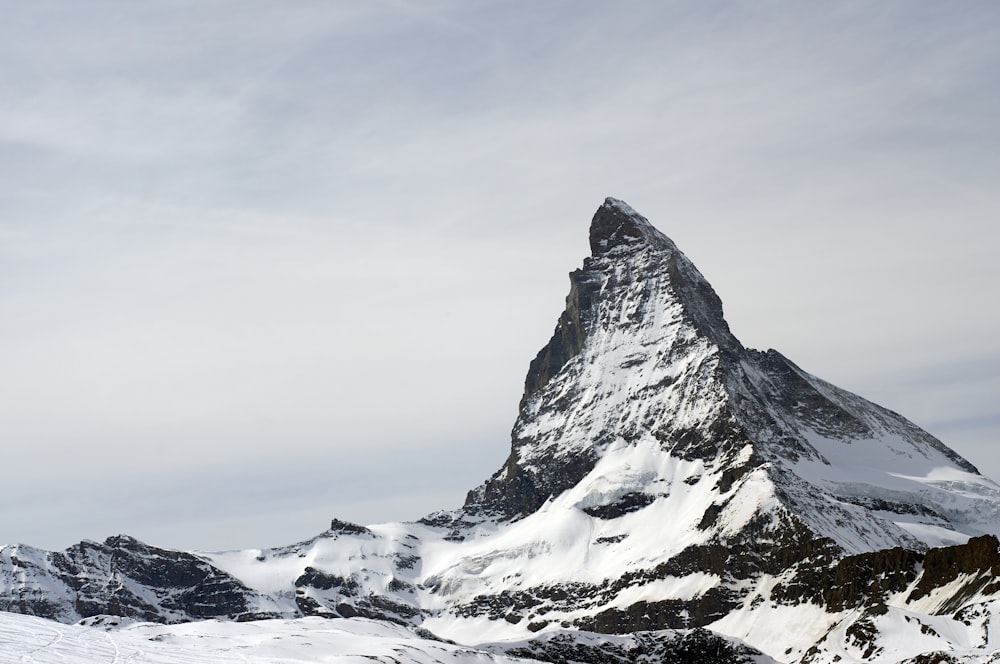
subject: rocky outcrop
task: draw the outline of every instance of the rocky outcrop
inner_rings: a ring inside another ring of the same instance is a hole
[[[996,536],[990,535],[970,539],[966,544],[929,550],[923,560],[920,577],[907,598],[907,602],[914,602],[926,597],[937,589],[951,586],[953,590],[937,610],[941,613],[949,613],[958,610],[966,600],[978,594],[990,596],[1000,593],[1000,545]]]
[[[515,646],[486,646],[491,650],[513,656],[557,664],[702,664],[708,662],[715,664],[745,664],[767,661],[759,652],[742,644],[734,643],[706,630],[696,629],[685,632],[667,631],[638,631],[626,638],[608,638],[595,634],[558,632]]]
[[[910,605],[944,589],[948,591],[935,608],[935,613],[954,614],[975,597],[1000,597],[1000,545],[996,536],[988,535],[971,539],[963,545],[935,548],[919,552],[898,547],[843,558],[838,560],[823,556],[796,566],[794,575],[787,582],[776,585],[770,595],[773,600],[785,604],[813,603],[833,612],[855,609],[884,609],[891,596],[904,597],[903,605]]]
[[[872,606],[884,606],[889,594],[903,592],[916,580],[924,555],[896,546],[895,548],[851,556],[836,561],[827,556],[799,566],[793,578],[786,583],[777,585],[771,592],[771,598],[780,603],[791,604],[811,603],[822,606],[833,612]]]
[[[5,591],[0,596],[0,610],[13,611],[68,622],[99,615],[110,615],[154,622],[178,622],[210,618],[241,620],[264,617],[251,613],[249,599],[256,593],[234,578],[193,554],[153,547],[127,536],[118,535],[100,543],[84,541],[61,552],[50,553],[23,546],[5,546],[0,554],[4,564],[0,571]]]

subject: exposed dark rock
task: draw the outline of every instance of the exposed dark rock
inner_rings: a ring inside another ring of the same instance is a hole
[[[532,639],[522,646],[490,648],[508,655],[557,664],[750,664],[760,653],[743,645],[737,645],[707,630],[696,629],[685,633],[666,631],[641,631],[633,633],[626,639],[603,639],[597,635],[562,633]]]
[[[637,603],[624,609],[597,610],[593,616],[575,622],[579,628],[591,631],[620,634],[638,630],[702,627],[715,621],[740,605],[745,596],[729,587],[727,581],[753,578],[763,573],[776,574],[803,560],[823,560],[829,562],[836,550],[829,541],[818,539],[800,525],[790,523],[775,531],[768,530],[762,521],[758,527],[750,527],[745,533],[747,542],[730,541],[688,547],[666,562],[649,569],[630,571],[600,584],[567,584],[534,587],[529,591],[505,591],[490,595],[479,595],[454,609],[457,614],[464,617],[483,616],[498,620],[512,614],[522,615],[529,612],[570,611],[585,606],[599,607],[627,588],[644,585],[666,577],[681,577],[696,573],[716,574],[723,583],[692,599]]]
[[[722,504],[716,503],[712,503],[706,510],[698,526],[699,530],[708,530],[714,527],[727,502],[723,502]]]
[[[492,514],[504,519],[515,519],[533,513],[551,497],[559,494],[577,484],[594,466],[598,457],[592,450],[573,457],[554,459],[549,463],[542,462],[536,471],[530,473],[519,464],[516,446],[503,468],[480,487],[469,492],[464,507],[468,512]]]
[[[387,583],[386,588],[391,592],[406,592],[412,594],[415,592],[415,586],[412,584],[396,578],[393,578]]]
[[[372,535],[372,532],[366,527],[355,523],[347,522],[335,518],[331,521],[330,530],[331,532],[350,535]]]
[[[341,617],[345,618],[349,618],[356,617],[360,615],[355,609],[352,605],[345,603],[341,603],[336,605],[336,613]]]
[[[656,500],[656,496],[639,492],[634,492],[623,495],[616,501],[609,504],[584,508],[583,511],[591,516],[606,520],[615,519],[625,515],[639,510],[649,505]]]
[[[862,618],[851,623],[847,628],[845,633],[848,643],[863,651],[862,652],[862,658],[867,660],[880,652],[882,648],[878,646],[876,641],[879,634],[879,630],[869,618]]]
[[[942,518],[940,514],[931,508],[917,503],[905,503],[887,500],[875,497],[861,496],[839,496],[838,498],[844,502],[860,506],[873,511],[884,511],[899,515],[916,515],[930,517]]]
[[[366,591],[357,577],[364,574],[360,571],[348,577],[327,573],[310,566],[295,581],[295,601],[300,612],[306,616],[337,617],[361,617],[387,621],[399,624],[411,624],[421,611],[413,605]],[[406,581],[393,578],[386,584],[389,592],[403,592],[414,595],[415,587]]]
[[[114,536],[101,543],[85,541],[57,553],[36,552],[47,562],[43,567],[26,558],[12,557],[13,566],[32,571],[22,577],[26,580],[16,593],[0,598],[0,610],[13,611],[58,620],[75,620],[100,615],[122,616],[152,622],[172,622],[210,618],[238,619],[250,612],[248,600],[255,593],[241,583],[205,561],[191,554],[149,546],[127,536]],[[65,587],[65,594],[59,597],[46,592],[44,587]]]
[[[420,561],[419,557],[415,555],[395,554],[396,568],[402,570],[413,570]]]
[[[592,219],[589,232],[589,242],[592,256],[601,256],[619,248],[633,248],[651,244],[663,245],[666,238],[645,219],[621,201],[608,197],[598,209]]]
[[[801,565],[791,581],[772,590],[771,597],[776,601],[788,604],[807,602],[824,606],[831,612],[882,604],[888,594],[902,592],[916,579],[922,554],[897,547],[892,549],[846,557],[836,562],[824,557],[813,560],[811,565]]]
[[[303,573],[295,580],[294,585],[297,588],[309,587],[321,590],[329,590],[335,588],[339,588],[348,594],[354,594],[360,587],[356,580],[350,577],[346,578],[336,575],[327,574],[312,567],[306,567]]]
[[[571,288],[566,300],[566,308],[560,317],[552,337],[532,361],[529,366],[522,403],[538,391],[574,357],[581,351],[593,317],[592,304],[602,285],[599,275],[591,271],[577,270],[570,274]]]
[[[908,597],[909,602],[926,596],[936,588],[952,583],[964,574],[970,579],[941,610],[941,613],[951,613],[958,610],[966,599],[979,592],[994,593],[1000,592],[1000,545],[996,536],[987,535],[970,539],[966,544],[929,550],[923,560],[923,568],[920,578]]]
[[[409,624],[412,620],[420,615],[420,610],[411,605],[395,601],[388,598],[375,595],[371,595],[357,601],[354,606],[356,615],[370,619],[383,620],[404,625]]]
[[[673,599],[650,602],[640,601],[623,609],[605,609],[590,617],[578,620],[576,624],[582,629],[601,633],[622,634],[638,631],[667,629],[682,629],[707,625],[723,617],[737,606],[733,591],[718,586],[691,600],[679,600]]]
[[[957,664],[961,661],[949,653],[942,651],[934,651],[936,652],[925,653],[902,661],[898,664]]]

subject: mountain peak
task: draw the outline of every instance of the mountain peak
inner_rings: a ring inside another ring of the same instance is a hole
[[[736,352],[740,345],[737,339],[732,335],[724,318],[721,301],[709,283],[672,240],[651,224],[647,219],[622,200],[608,197],[595,213],[591,223],[589,236],[593,259],[609,259],[616,264],[621,258],[636,257],[642,265],[637,278],[651,286],[656,283],[672,292],[668,297],[680,303],[684,308],[689,319],[693,320],[700,333],[708,337],[721,348]],[[651,275],[665,271],[658,280]],[[639,256],[647,249],[652,250],[648,256]]]
[[[644,217],[623,201],[608,196],[592,218],[589,236],[592,256],[604,255],[619,247],[654,246],[665,248],[675,248],[673,242],[659,231]]]
[[[948,495],[939,506],[927,503],[934,491],[948,491],[931,478],[936,467],[946,467],[973,487],[982,481],[971,464],[905,419],[808,374],[776,352],[762,353],[744,348],[726,324],[721,300],[703,275],[675,244],[626,203],[608,197],[594,215],[590,229],[591,255],[570,276],[570,291],[552,337],[529,365],[519,415],[512,432],[511,455],[502,470],[468,495],[468,510],[521,519],[541,508],[546,501],[578,486],[608,455],[631,446],[651,445],[674,458],[726,475],[753,475],[775,491],[760,495],[795,516],[799,525],[853,553],[885,546],[924,546],[988,532],[1000,521],[1000,490],[990,484],[981,503],[972,508]],[[850,463],[864,457],[867,475],[859,481]],[[732,484],[720,480],[721,494],[728,494]]]

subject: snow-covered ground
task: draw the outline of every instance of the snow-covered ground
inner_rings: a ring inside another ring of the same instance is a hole
[[[512,663],[529,661],[483,652],[452,644],[419,638],[409,631],[393,625],[364,619],[327,620],[318,618],[248,622],[243,623],[208,621],[167,626],[144,623],[112,629],[63,624],[35,617],[0,612],[0,663],[59,664],[275,664],[396,662],[410,664],[443,664]]]

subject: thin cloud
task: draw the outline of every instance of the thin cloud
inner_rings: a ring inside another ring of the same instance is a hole
[[[969,365],[994,355],[1000,314],[987,303],[1000,284],[991,250],[997,239],[1000,87],[993,3],[943,7],[935,3],[721,6],[638,3],[626,11],[599,3],[480,5],[459,2],[278,5],[270,2],[127,5],[112,3],[13,6],[0,30],[0,58],[8,62],[0,90],[0,344],[2,423],[17,467],[30,468],[39,448],[50,451],[51,463],[24,482],[83,490],[90,484],[148,476],[151,450],[161,471],[192,478],[218,477],[230,495],[243,496],[240,477],[224,471],[237,458],[249,477],[289,455],[318,468],[379,458],[385,483],[401,485],[412,464],[390,460],[405,450],[430,450],[426,477],[457,478],[453,502],[503,461],[527,363],[551,332],[567,290],[566,275],[587,252],[586,222],[606,194],[626,199],[678,242],[720,292],[734,333],[749,346],[776,347],[807,370],[875,399],[922,423],[981,422],[977,436],[1000,435],[988,416],[1000,385]],[[265,494],[231,502],[224,517],[241,543],[277,525],[239,516],[268,510]],[[136,517],[108,499],[92,503],[94,536],[130,529]],[[9,517],[0,538],[47,545],[69,526],[52,509],[48,536]],[[216,548],[210,515],[199,515],[176,546]],[[433,494],[419,486],[411,493],[351,519],[385,519]],[[142,503],[150,514],[168,515],[179,483],[158,485]],[[989,475],[1000,476],[975,441],[959,437],[962,448]],[[185,532],[179,522],[144,532],[159,543]],[[488,460],[472,471],[458,452],[471,449]],[[318,481],[301,503],[332,500]]]

